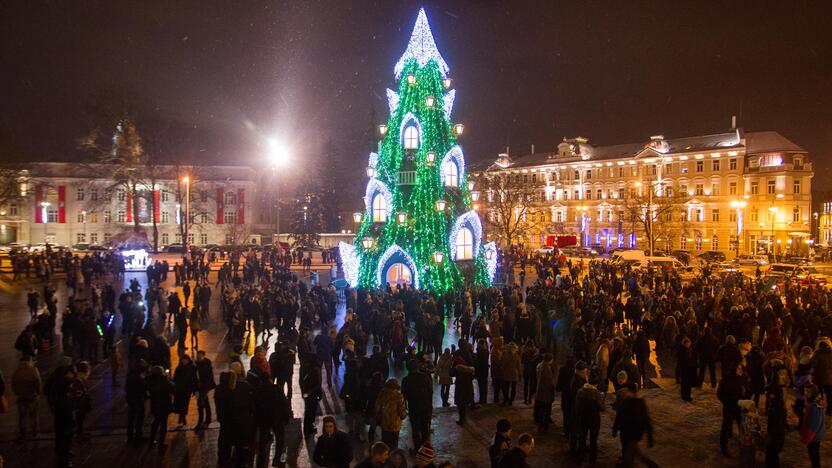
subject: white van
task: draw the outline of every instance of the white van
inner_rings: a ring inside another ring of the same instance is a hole
[[[684,265],[678,260],[672,257],[667,257],[647,256],[643,259],[633,264],[634,268],[646,269],[651,266],[656,271],[662,271],[665,269],[676,270],[680,270],[684,268]]]
[[[611,259],[613,263],[631,263],[635,261],[642,261],[646,258],[645,254],[643,250],[634,250],[625,250],[615,251],[612,256]]]

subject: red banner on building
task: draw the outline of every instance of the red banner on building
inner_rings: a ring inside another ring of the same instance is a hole
[[[40,184],[35,187],[35,195],[34,199],[35,203],[35,223],[44,223],[43,214],[43,208],[40,206],[43,201],[43,188]]]
[[[58,221],[61,225],[66,223],[66,186],[60,185],[58,188]]]
[[[224,207],[224,191],[221,187],[216,190],[216,199],[217,197],[216,204],[217,202],[216,209],[216,224],[224,224],[224,215],[223,211]]]
[[[155,223],[159,223],[160,203],[160,191],[158,190],[154,190],[153,194],[154,200],[154,211],[153,215]]]
[[[126,196],[126,223],[133,223],[133,201],[132,192],[127,191]]]

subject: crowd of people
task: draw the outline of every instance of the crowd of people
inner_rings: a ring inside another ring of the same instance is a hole
[[[291,404],[294,383],[298,385],[304,405],[301,430],[312,444],[325,387],[336,391],[345,415],[341,429],[332,415],[325,416],[311,457],[319,466],[408,466],[453,466],[452,460],[436,461],[431,431],[434,406],[456,406],[460,426],[483,405],[513,406],[520,395],[541,435],[558,425],[575,459],[596,463],[602,415],[612,410],[612,436],[620,439],[619,464],[658,466],[639,446],[642,440],[653,446],[652,424],[641,392],[653,375],[675,379],[683,402],[693,401],[692,389],[710,384],[724,408],[719,447],[726,457],[734,456],[729,439],[735,438],[740,460],[746,467],[762,448],[768,466],[777,466],[789,429],[786,404],[791,401],[797,429],[813,467],[818,465],[832,385],[832,325],[829,292],[820,287],[784,284],[774,289],[736,272],[716,278],[706,274],[685,282],[671,270],[635,270],[603,260],[573,263],[555,255],[530,255],[519,249],[504,252],[500,287],[469,287],[442,295],[401,285],[377,290],[337,290],[333,285],[309,284],[290,269],[297,256],[279,249],[232,253],[211,282],[211,253],[192,251],[172,267],[175,288],[163,289],[170,266],[157,262],[147,266],[147,289],[132,279],[130,287],[118,295],[104,270],[108,258],[62,257],[70,272],[76,264],[82,281],[66,279],[69,293],[60,328],[65,355],[43,385],[33,362],[56,336],[57,300],[48,280],[41,295],[32,289],[28,304],[34,320],[14,343],[23,357],[12,379],[20,416],[20,438],[36,430],[38,396],[45,395],[54,418],[58,466],[68,466],[73,437],[85,437],[84,420],[91,403],[85,380],[99,359],[109,359],[114,384],[123,385],[128,408],[127,437],[130,444],[150,443],[164,449],[169,415],[174,414],[184,426],[192,398],[196,400],[198,419],[193,430],[204,431],[217,416],[219,464],[241,466],[282,466],[286,455],[286,427],[294,416]],[[489,454],[493,467],[525,466],[536,444],[533,434],[521,434],[513,444],[510,420],[499,420]],[[218,375],[198,340],[208,321],[226,326],[228,363]],[[650,362],[652,353],[675,360],[673,375],[663,376]],[[405,420],[409,420],[411,441],[399,440]],[[457,343],[445,347],[448,329],[456,329]],[[153,424],[146,439],[144,420],[148,409]],[[337,304],[345,301],[344,317],[336,317]],[[536,280],[526,285],[527,270],[534,271]],[[559,395],[560,416],[552,411]]]

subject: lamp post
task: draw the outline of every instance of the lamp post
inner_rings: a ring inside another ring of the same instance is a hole
[[[182,180],[185,185],[185,209],[184,232],[184,237],[183,242],[184,248],[186,255],[189,251],[189,247],[188,242],[189,238],[190,208],[190,180],[189,176],[185,176]]]
[[[577,206],[577,210],[580,214],[580,243],[581,247],[586,247],[584,237],[585,237],[586,217],[586,212],[589,207],[583,206]]]
[[[653,256],[653,252],[654,248],[653,243],[653,216],[652,207],[653,187],[653,183],[649,181],[648,196],[648,200],[647,209],[645,213],[645,224],[648,246],[648,256]],[[644,183],[640,182],[635,182],[635,186],[641,189]]]
[[[743,210],[747,203],[748,202],[735,200],[730,202],[730,206],[736,209],[737,227],[736,250],[736,256],[739,257],[740,253],[740,237],[743,232]]]
[[[47,245],[47,235],[48,213],[48,208],[52,203],[45,201],[41,203],[42,211],[41,216],[43,221],[44,227],[44,244]]]
[[[275,194],[274,207],[275,211],[274,216],[275,221],[274,225],[274,229],[276,240],[272,240],[279,245],[280,239],[280,216],[279,193],[279,185],[277,175],[277,168],[286,164],[289,158],[287,148],[276,139],[272,138],[268,139],[272,172],[274,183],[274,196]]]
[[[85,243],[87,242],[86,233],[86,228],[87,214],[86,210],[82,210],[82,216],[83,234],[83,238]]]
[[[771,226],[771,232],[769,246],[771,255],[774,253],[774,232],[775,222],[778,210],[778,208],[770,205],[769,209]]]

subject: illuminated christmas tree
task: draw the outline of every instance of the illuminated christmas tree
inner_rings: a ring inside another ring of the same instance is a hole
[[[398,91],[386,90],[390,116],[386,124],[378,126],[381,137],[377,150],[369,155],[364,211],[354,214],[359,225],[354,245],[340,243],[340,249],[345,278],[353,287],[383,287],[388,283],[408,283],[417,288],[446,292],[462,287],[466,279],[480,285],[490,284],[496,267],[497,253],[494,243],[482,244],[482,224],[474,206],[479,194],[467,179],[463,152],[456,140],[463,132],[462,124],[452,124],[451,119],[456,92],[448,75],[449,67],[437,49],[424,10],[420,10],[407,49],[393,68]]]

